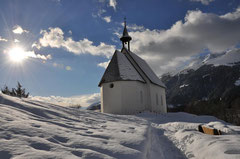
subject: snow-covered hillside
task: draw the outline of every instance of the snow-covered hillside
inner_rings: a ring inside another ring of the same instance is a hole
[[[46,103],[25,99],[24,100],[7,96],[0,94],[0,158],[3,159],[15,158],[13,159],[44,158],[64,158],[68,159],[81,158],[138,158],[143,159],[166,158],[170,159],[181,158],[240,158],[240,127],[230,125],[213,117],[207,116],[199,116],[183,113],[172,113],[159,115],[155,114],[147,113],[140,114],[136,116],[130,115],[118,115],[104,114],[92,111],[75,109],[76,108],[68,108]],[[201,133],[197,131],[198,124],[207,124],[212,127],[215,127],[223,131],[227,135],[217,136],[212,136]]]

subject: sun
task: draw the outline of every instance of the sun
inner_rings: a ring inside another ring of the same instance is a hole
[[[11,49],[10,49],[8,53],[10,60],[14,62],[22,62],[25,58],[26,60],[27,56],[24,50],[20,47],[15,47]]]

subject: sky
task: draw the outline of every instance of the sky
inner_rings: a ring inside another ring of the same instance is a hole
[[[131,50],[138,55],[147,61],[157,75],[173,71],[190,61],[195,57],[207,53],[220,53],[238,47],[240,42],[240,0],[234,0],[118,0],[4,0],[0,0],[0,88],[6,85],[10,87],[15,87],[18,81],[30,92],[31,98],[48,101],[55,101],[69,105],[80,104],[84,106],[100,100],[100,90],[98,84],[112,55],[116,49],[121,50],[121,43],[119,39],[122,33],[123,27],[123,18],[127,17],[127,25],[129,33],[133,40],[131,42]]]

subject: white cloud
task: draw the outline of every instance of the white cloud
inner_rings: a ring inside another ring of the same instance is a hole
[[[107,16],[103,17],[103,20],[107,22],[108,23],[112,22],[111,21],[111,16]]]
[[[41,47],[41,45],[36,42],[35,41],[32,45],[32,48],[35,48],[40,49]]]
[[[106,16],[102,15],[107,12],[106,11],[105,9],[99,9],[97,14],[92,14],[93,17],[96,18],[98,17],[105,21],[105,22],[110,23],[111,21],[111,16]]]
[[[100,63],[97,65],[100,67],[107,68],[108,64],[109,64],[110,60],[109,61]]]
[[[47,55],[44,55],[38,54],[33,51],[25,51],[25,53],[24,53],[26,56],[27,57],[35,58],[45,60],[52,59],[52,56],[50,54],[46,56]]]
[[[64,42],[64,38],[63,34],[64,35],[63,31],[59,28],[49,28],[49,32],[46,30],[41,30],[40,34],[44,35],[43,36],[43,37],[39,39],[39,42],[41,46],[45,47],[49,46],[51,47],[60,48]]]
[[[12,32],[13,30],[13,33],[17,34],[21,34],[25,32],[26,33],[30,32],[29,31],[22,29],[22,27],[18,25],[16,25],[15,27],[14,25]]]
[[[18,43],[21,42],[17,39],[14,39],[15,44],[16,43]]]
[[[43,37],[39,39],[39,43],[38,46],[46,47],[59,48],[63,48],[70,52],[78,55],[81,54],[88,54],[86,53],[96,56],[103,56],[110,57],[113,53],[115,49],[115,46],[113,45],[108,45],[102,42],[98,45],[94,45],[93,42],[85,38],[83,40],[75,41],[70,37],[66,39],[64,37],[64,32],[59,28],[49,28],[49,30],[42,30],[41,33],[43,36]]]
[[[214,1],[215,0],[191,0],[189,1],[196,2],[200,2],[205,5],[210,5],[208,4]]]
[[[138,26],[135,24],[130,24],[132,25],[128,25],[127,28],[130,30],[139,31],[143,31],[145,29],[144,26]]]
[[[127,29],[130,31],[144,31],[145,29],[145,27],[143,26],[139,26],[135,24],[127,24]],[[122,26],[124,26],[124,23],[121,23]]]
[[[0,41],[7,42],[9,40],[2,38],[0,35]]]
[[[221,16],[219,17],[231,20],[235,20],[239,19],[240,15],[240,7],[238,7],[235,12],[231,12]]]
[[[205,49],[207,49],[214,53],[221,52],[234,47],[240,43],[240,10],[239,7],[236,11],[220,16],[216,14],[210,13],[204,13],[198,10],[192,11],[188,11],[185,17],[184,21],[177,21],[170,29],[164,30],[150,30],[145,28],[140,30],[133,30],[129,32],[133,39],[131,43],[131,50],[141,56],[148,61],[153,69],[159,74],[169,71],[180,64],[184,59],[188,60],[190,56],[200,53]]]
[[[55,104],[58,104],[64,106],[68,106],[79,105],[79,104],[84,107],[88,106],[93,103],[100,101],[100,93],[95,93],[91,94],[83,95],[70,97],[52,96],[47,97],[39,96],[34,96],[28,97],[33,100],[34,100],[47,102]]]
[[[38,54],[33,51],[25,51],[24,53],[26,57],[28,57],[40,59],[45,60],[52,59],[52,57],[49,53],[49,55],[44,55]]]
[[[104,9],[99,9],[97,14],[100,18],[102,15],[102,14],[106,13],[106,10]]]
[[[52,59],[52,56],[49,54],[46,56],[47,55],[35,54],[35,58],[38,58],[44,60]]]
[[[117,1],[115,0],[109,0],[109,5],[111,8],[112,6],[115,11],[116,11]]]

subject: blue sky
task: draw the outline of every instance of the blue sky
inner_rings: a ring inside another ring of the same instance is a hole
[[[123,19],[126,15],[130,34],[133,39],[131,47],[134,52],[146,60],[158,75],[175,69],[180,66],[192,57],[202,53],[208,50],[209,53],[218,53],[236,47],[240,41],[239,30],[240,4],[240,0],[128,0],[20,0],[0,0],[0,7],[0,86],[8,85],[10,87],[14,87],[18,80],[33,96],[56,97],[60,100],[61,97],[90,97],[86,100],[94,101],[90,96],[99,101],[99,87],[97,86],[105,69],[106,65],[115,49],[121,49],[121,44],[119,38],[123,28],[122,25]],[[24,60],[17,62],[11,59],[9,53],[15,48],[21,48],[24,55]]]

